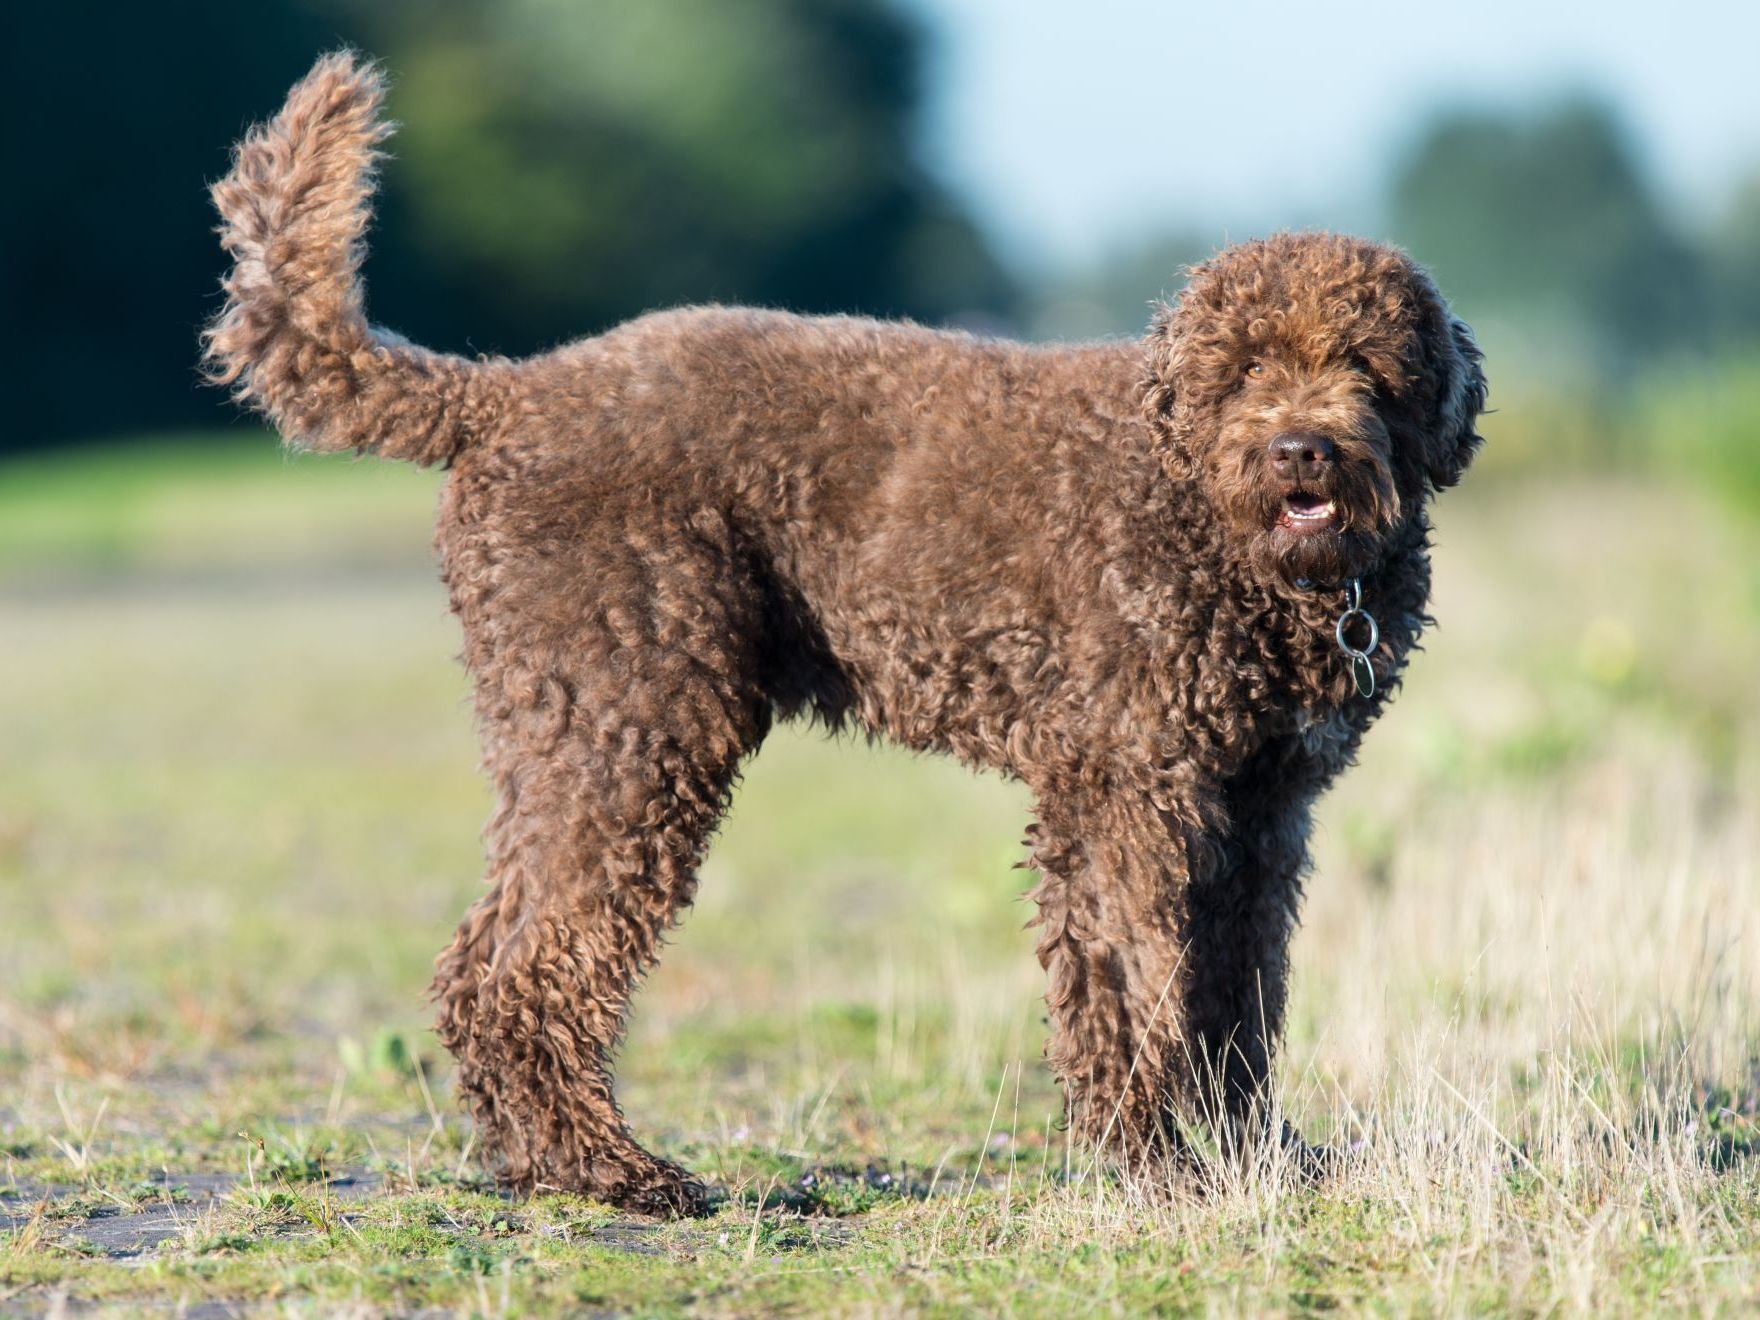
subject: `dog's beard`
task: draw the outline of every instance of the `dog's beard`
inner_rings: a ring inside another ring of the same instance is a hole
[[[1295,487],[1276,480],[1261,462],[1246,466],[1229,485],[1232,498],[1221,505],[1235,535],[1246,542],[1246,557],[1257,575],[1293,583],[1299,580],[1332,583],[1369,573],[1380,560],[1388,535],[1399,519],[1400,504],[1389,468],[1374,455],[1351,455],[1341,452],[1341,461],[1320,481]],[[1329,527],[1302,531],[1303,520],[1290,517],[1289,499],[1298,490],[1311,503],[1326,502],[1333,511]]]
[[[1295,536],[1280,527],[1258,530],[1252,537],[1248,553],[1249,562],[1257,575],[1290,583],[1307,582],[1329,584],[1368,574],[1379,561],[1385,539],[1380,533],[1355,530],[1337,530]]]

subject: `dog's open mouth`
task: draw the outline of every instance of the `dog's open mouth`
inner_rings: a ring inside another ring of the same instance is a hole
[[[1282,510],[1277,521],[1279,526],[1298,534],[1308,534],[1332,528],[1336,520],[1336,507],[1334,501],[1313,492],[1295,491],[1285,497]]]

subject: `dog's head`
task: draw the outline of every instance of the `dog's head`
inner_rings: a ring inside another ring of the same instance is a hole
[[[1144,408],[1161,461],[1177,480],[1199,482],[1255,569],[1290,580],[1337,581],[1373,570],[1391,533],[1416,514],[1430,491],[1457,482],[1481,442],[1474,427],[1487,393],[1480,353],[1467,326],[1453,316],[1429,276],[1400,251],[1362,240],[1326,234],[1288,234],[1232,247],[1197,268],[1177,303],[1160,309],[1151,327]]]

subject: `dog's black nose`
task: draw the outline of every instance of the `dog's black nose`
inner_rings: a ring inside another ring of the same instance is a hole
[[[1273,468],[1280,477],[1299,479],[1318,476],[1332,460],[1335,452],[1332,442],[1323,435],[1309,432],[1286,432],[1273,438],[1268,447]]]

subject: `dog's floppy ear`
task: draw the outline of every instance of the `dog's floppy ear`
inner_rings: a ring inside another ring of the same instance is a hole
[[[1142,384],[1142,411],[1149,428],[1153,447],[1164,468],[1176,480],[1193,480],[1197,470],[1191,441],[1198,421],[1193,388],[1180,382],[1184,356],[1180,310],[1176,304],[1158,303],[1148,332],[1148,369]]]
[[[1440,489],[1456,484],[1483,442],[1475,425],[1486,404],[1487,382],[1482,367],[1483,355],[1468,325],[1450,312],[1440,295],[1431,290],[1437,305],[1437,330],[1427,338],[1432,341],[1426,353],[1436,385],[1434,416],[1427,435],[1426,474],[1433,488]]]

